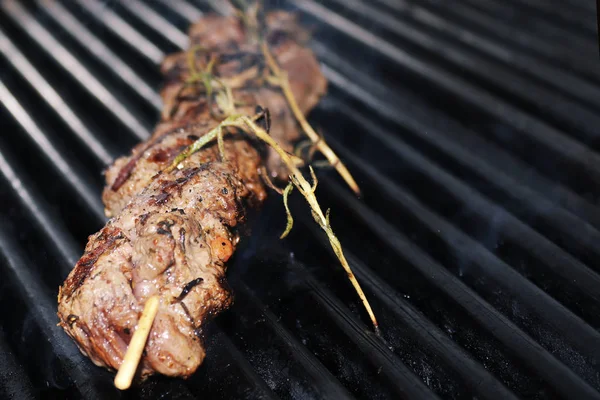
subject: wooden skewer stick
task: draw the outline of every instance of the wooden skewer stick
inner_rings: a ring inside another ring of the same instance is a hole
[[[159,296],[153,296],[148,299],[146,303],[137,327],[130,342],[122,363],[114,380],[114,385],[121,390],[125,390],[130,387],[139,364],[149,334],[158,310],[159,300]]]

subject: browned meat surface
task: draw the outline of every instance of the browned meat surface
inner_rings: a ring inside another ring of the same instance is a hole
[[[225,264],[233,252],[238,239],[232,228],[244,220],[244,204],[261,202],[266,196],[256,171],[262,160],[247,140],[228,140],[226,144],[227,163],[218,162],[218,152],[213,147],[194,155],[185,161],[182,169],[169,174],[161,174],[116,217],[110,220],[101,231],[90,237],[85,253],[61,289],[59,296],[59,315],[61,325],[96,364],[118,369],[146,299],[155,293],[160,295],[159,311],[149,338],[143,360],[143,375],[155,372],[173,376],[190,376],[204,359],[204,350],[200,335],[203,322],[209,317],[228,307],[232,298],[224,279]],[[179,134],[185,135],[195,132],[191,129]]]
[[[163,121],[150,140],[135,147],[131,155],[117,160],[105,173],[107,185],[103,193],[103,199],[108,216],[116,215],[134,195],[144,188],[149,178],[169,164],[182,148],[172,141],[165,142],[165,134],[193,122],[205,124],[207,131],[221,121],[211,115],[219,112],[215,103],[210,111],[207,97],[200,92],[203,88],[197,85],[184,87],[184,83],[190,76],[187,51],[167,56],[161,68],[167,82],[161,92],[165,105],[162,115]],[[253,114],[257,105],[268,108],[272,118],[271,135],[288,151],[292,151],[292,143],[300,137],[299,128],[285,98],[279,89],[268,85],[263,78],[264,63],[257,45],[247,44],[245,34],[236,18],[208,16],[191,27],[192,45],[200,44],[206,48],[218,47],[209,54],[221,57],[221,62],[217,64],[216,75],[224,81],[244,82],[234,92],[235,99],[241,104],[237,108],[237,113],[249,115]],[[302,46],[289,35],[293,33],[299,37],[304,37],[292,14],[278,12],[268,15],[268,35],[270,47],[280,66],[288,72],[291,88],[301,110],[306,114],[314,107],[325,92],[327,85],[312,51]],[[276,153],[270,150],[266,165],[272,177],[286,178],[287,174]],[[207,55],[199,52],[195,54],[199,65]],[[159,149],[155,148],[155,141],[160,142]]]
[[[103,195],[107,213],[114,216],[101,231],[89,237],[85,252],[60,289],[58,309],[59,323],[96,365],[117,369],[121,363],[145,302],[152,295],[160,295],[160,305],[141,362],[142,377],[155,373],[185,377],[193,373],[202,362],[205,355],[202,339],[202,328],[206,320],[230,306],[233,298],[225,280],[226,263],[233,253],[239,238],[235,229],[246,217],[245,207],[259,205],[267,195],[258,172],[266,163],[254,141],[242,135],[225,137],[226,162],[221,161],[216,145],[211,144],[182,162],[182,168],[169,173],[160,172],[185,148],[219,122],[210,112],[206,95],[194,90],[183,97],[180,90],[188,72],[184,53],[166,58],[163,69],[167,82],[162,94],[166,104],[163,119],[150,139],[134,148],[131,156],[119,158],[106,172],[107,186]],[[245,104],[237,110],[252,115],[257,104],[271,109],[271,133],[289,147],[291,141],[298,137],[298,129],[283,97],[276,88],[269,87],[255,72],[260,69],[257,49],[246,43],[245,31],[235,18],[208,16],[190,29],[193,42],[212,48],[227,61],[219,65],[218,74],[225,79],[248,71],[249,81],[235,90],[234,97]],[[268,16],[270,42],[280,64],[289,72],[294,92],[302,109],[307,112],[316,104],[326,85],[313,54],[286,36],[293,31],[302,36],[292,17],[283,12]],[[252,62],[244,62],[247,51],[255,54]]]

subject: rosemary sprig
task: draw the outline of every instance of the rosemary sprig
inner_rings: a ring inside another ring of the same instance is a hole
[[[355,194],[360,195],[360,190],[356,182],[347,168],[326,142],[312,127],[308,122],[299,107],[292,91],[286,71],[279,67],[266,42],[261,40],[261,49],[267,66],[271,74],[266,78],[270,84],[280,87],[296,119],[312,143],[309,158],[312,158],[312,154],[316,148],[325,156],[331,166],[335,168]],[[188,66],[190,74],[183,87],[200,82],[205,88],[206,95],[211,113],[217,120],[236,113],[236,104],[230,82],[224,82],[215,77],[212,71],[218,60],[217,56],[212,55],[205,68],[197,69],[196,56],[198,51],[207,51],[204,47],[197,45],[189,49],[187,55]],[[219,116],[213,114],[212,101],[213,93],[217,89],[216,99],[218,107],[222,110],[223,114]],[[222,142],[222,135],[218,135],[221,157],[224,157]],[[236,80],[236,84],[240,85],[243,83]]]
[[[206,52],[206,49],[200,45],[196,45],[187,50],[187,60],[189,72],[189,76],[185,81],[177,96],[187,87],[198,84],[201,84],[204,88],[206,97],[211,115],[216,119],[221,119],[236,112],[236,103],[233,96],[233,87],[237,87],[244,84],[245,76],[241,76],[241,79],[234,79],[229,82],[224,82],[218,78],[213,74],[213,70],[219,61],[219,57],[212,53],[205,67],[198,68],[197,63],[196,56],[199,51]],[[215,115],[212,105],[213,103],[213,93],[218,107],[222,111],[223,115]]]
[[[287,199],[294,185],[304,197],[310,206],[314,220],[326,234],[331,246],[362,302],[373,324],[375,331],[379,333],[378,323],[366,296],[352,271],[344,255],[342,245],[332,230],[329,219],[329,210],[324,214],[316,197],[315,193],[318,182],[311,167],[310,170],[313,181],[311,186],[297,166],[293,156],[288,153],[256,122],[264,118],[268,119],[268,112],[264,110],[251,117],[240,115],[233,115],[228,117],[217,126],[201,137],[175,158],[173,162],[164,172],[168,172],[180,167],[181,162],[215,139],[221,137],[226,128],[232,127],[254,135],[277,152],[287,167],[290,174],[290,181],[284,192],[284,202],[288,219],[287,225],[282,237],[286,236],[292,228],[293,220],[287,206]]]
[[[279,239],[283,239],[288,236],[293,226],[293,218],[289,209],[288,202],[288,198],[294,187],[293,183],[290,181],[286,187],[282,194],[287,217],[287,222],[285,230],[281,235]]]
[[[356,182],[347,168],[332,149],[329,146],[321,136],[317,134],[308,122],[299,107],[290,86],[288,77],[286,71],[280,68],[268,47],[267,43],[263,40],[261,47],[266,63],[269,68],[272,75],[268,77],[269,83],[280,87],[287,101],[289,106],[298,122],[306,134],[320,152],[326,157],[329,162],[338,172],[346,182],[351,189],[358,195],[360,195],[360,190]]]

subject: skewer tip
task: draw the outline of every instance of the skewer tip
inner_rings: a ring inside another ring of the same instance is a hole
[[[145,347],[147,339],[158,310],[159,300],[159,296],[152,296],[146,302],[136,329],[132,337],[121,365],[114,379],[114,385],[120,390],[127,390],[131,385]]]

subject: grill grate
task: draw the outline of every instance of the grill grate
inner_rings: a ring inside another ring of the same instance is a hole
[[[83,250],[85,238],[103,224],[100,169],[148,135],[160,108],[158,64],[167,53],[187,47],[186,26],[208,11],[222,11],[222,1],[161,0],[29,2],[0,1],[0,116],[5,134],[0,136],[0,216],[0,266],[4,276],[0,298],[5,312],[0,315],[0,395],[7,398],[341,398],[600,398],[600,249],[600,212],[597,203],[600,193],[600,75],[594,6],[582,0],[554,1],[528,0],[439,2],[434,0],[294,0],[271,2],[300,12],[305,22],[317,28],[312,44],[330,84],[329,94],[311,117],[355,174],[366,195],[355,200],[331,172],[321,171],[320,198],[332,207],[332,223],[383,327],[384,341],[371,334],[367,318],[329,250],[317,239],[318,228],[299,218],[288,240],[277,241],[284,215],[278,199],[270,199],[228,272],[237,304],[207,327],[207,359],[196,375],[186,381],[158,378],[131,392],[121,393],[112,387],[112,375],[92,365],[56,325],[56,290]],[[291,205],[307,215],[299,200]]]

